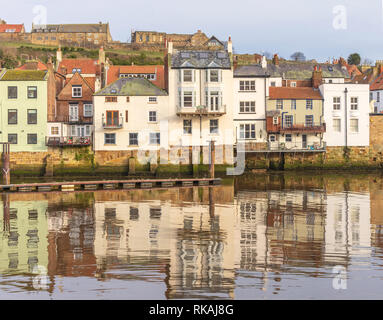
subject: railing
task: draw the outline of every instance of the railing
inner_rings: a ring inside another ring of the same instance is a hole
[[[306,144],[306,146],[290,143],[287,147],[286,143],[268,142],[267,145],[267,150],[272,151],[297,151],[301,150],[308,151],[321,151],[326,150],[326,144],[325,142],[319,143],[315,143],[311,145]]]
[[[91,145],[91,137],[77,137],[70,136],[66,137],[46,137],[46,145],[48,146],[55,147],[74,146],[87,146]]]
[[[72,116],[56,116],[55,118],[55,122],[62,122],[68,124],[92,124],[93,122],[93,116],[89,117],[79,116],[76,117]]]
[[[222,106],[218,106],[215,108],[205,106],[201,106],[187,107],[177,106],[177,114],[188,115],[203,115],[207,116],[212,115],[221,115],[226,114],[226,105],[220,105]]]
[[[114,118],[107,118],[103,117],[102,121],[102,125],[104,129],[121,129],[123,126],[123,117],[121,117],[117,118],[117,120]]]
[[[273,125],[268,127],[267,130],[269,132],[319,132],[321,133],[326,132],[326,124],[324,123],[313,123],[309,124],[305,123],[300,123],[286,124],[286,123],[282,125]]]

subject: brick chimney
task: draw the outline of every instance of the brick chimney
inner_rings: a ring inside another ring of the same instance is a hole
[[[231,37],[230,35],[227,43],[227,49],[228,53],[233,53],[233,47]]]
[[[106,60],[105,62],[105,52],[103,46],[101,46],[99,50],[99,63],[101,64],[105,64]]]
[[[272,60],[274,65],[279,66],[279,58],[278,54],[274,54],[273,59],[274,60]]]
[[[237,68],[238,64],[238,56],[234,56],[233,63],[233,69],[235,70]]]
[[[312,87],[318,89],[321,84],[322,84],[323,80],[322,72],[321,68],[316,65],[314,68],[313,74],[312,77]]]

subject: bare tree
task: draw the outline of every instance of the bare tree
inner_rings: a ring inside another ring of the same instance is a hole
[[[301,52],[296,52],[291,55],[291,59],[295,61],[306,61],[306,59],[305,55]]]

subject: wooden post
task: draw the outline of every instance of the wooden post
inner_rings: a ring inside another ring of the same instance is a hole
[[[8,143],[3,143],[2,163],[3,165],[2,169],[3,177],[3,184],[6,185],[10,185],[10,144]]]
[[[215,176],[215,141],[211,140],[213,141],[210,141],[210,150],[209,154],[210,162],[209,160],[210,166],[210,178],[214,178]]]
[[[9,232],[10,230],[10,207],[9,196],[7,193],[3,193],[2,197],[3,205],[3,209],[4,227],[3,225],[4,230],[2,231],[6,232]]]

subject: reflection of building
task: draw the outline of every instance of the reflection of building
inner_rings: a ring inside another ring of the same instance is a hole
[[[39,266],[48,269],[48,258],[47,243],[48,227],[46,217],[46,211],[48,204],[47,200],[35,201],[30,201],[24,200],[12,201],[12,195],[3,195],[1,206],[3,210],[2,219],[0,219],[0,274],[17,273],[35,273]]]
[[[370,202],[370,197],[366,194],[341,193],[335,194],[327,195],[327,207],[326,226],[325,241],[326,261],[339,262],[352,256],[369,256],[371,252],[370,245],[371,247]]]

